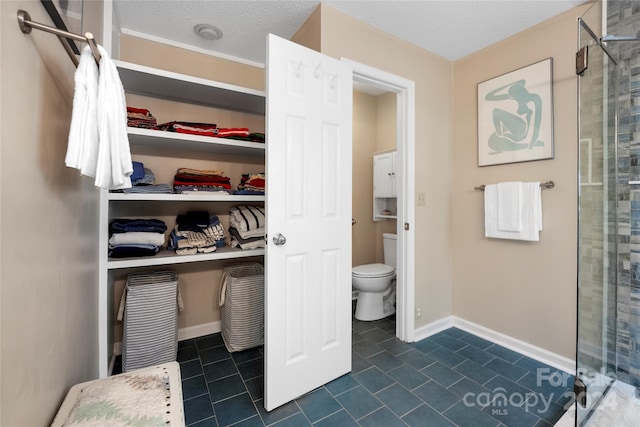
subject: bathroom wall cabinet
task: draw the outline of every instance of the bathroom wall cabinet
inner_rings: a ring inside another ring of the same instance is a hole
[[[373,216],[375,221],[387,219],[397,219],[397,194],[396,165],[397,151],[392,151],[373,154]]]
[[[165,250],[151,257],[108,259],[108,225],[111,220],[120,217],[163,217],[172,218],[195,207],[220,215],[234,204],[264,204],[264,196],[153,194],[135,194],[113,193],[102,189],[100,214],[102,226],[99,241],[100,260],[99,297],[99,364],[100,378],[109,375],[114,354],[113,319],[114,281],[130,271],[144,267],[169,267],[194,262],[237,259],[264,255],[264,249],[243,250],[229,247],[219,248],[211,254],[181,255]],[[265,92],[175,73],[115,60],[126,93],[166,100],[240,112],[262,117],[263,125],[265,110]],[[137,128],[128,128],[131,151],[134,160],[140,156],[164,167],[171,164],[171,170],[165,172],[165,179],[158,182],[166,182],[178,167],[189,167],[195,162],[210,165],[209,169],[217,169],[215,159],[222,156],[229,162],[241,162],[245,159],[252,159],[250,163],[264,171],[265,144],[238,140],[191,135]],[[157,174],[158,170],[145,161],[145,165]],[[240,177],[231,175],[232,183]],[[173,225],[166,221],[169,228],[167,234]]]

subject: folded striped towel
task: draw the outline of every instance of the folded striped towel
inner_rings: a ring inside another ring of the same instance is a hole
[[[257,206],[252,206],[242,205],[233,207],[230,210],[230,222],[232,222],[234,227],[240,231],[244,232],[260,228],[264,228],[266,224],[264,208]]]

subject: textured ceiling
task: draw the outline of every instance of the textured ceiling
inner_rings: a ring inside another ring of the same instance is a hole
[[[379,0],[355,0],[347,1],[325,0],[152,0],[114,0],[116,17],[123,32],[164,39],[204,50],[209,50],[259,63],[265,63],[266,35],[270,33],[289,39],[321,2],[393,35],[419,46],[446,59],[454,61],[488,46],[585,2],[585,0]],[[200,23],[213,24],[223,31],[222,39],[214,41],[205,40],[194,33],[193,26]]]

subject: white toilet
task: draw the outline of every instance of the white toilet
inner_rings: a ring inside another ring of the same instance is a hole
[[[396,258],[397,234],[383,233],[384,264],[377,263],[357,266],[352,268],[352,286],[358,293],[355,314],[355,318],[362,321],[371,321],[384,318],[395,313]]]

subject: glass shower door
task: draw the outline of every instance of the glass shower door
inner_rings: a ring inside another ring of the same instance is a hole
[[[585,22],[578,19],[578,37],[580,52],[588,57],[587,67],[578,77],[579,140],[578,245],[578,298],[577,323],[576,426],[585,425],[611,383],[615,372],[616,292],[618,258],[617,253],[617,163],[616,110],[617,65]]]

